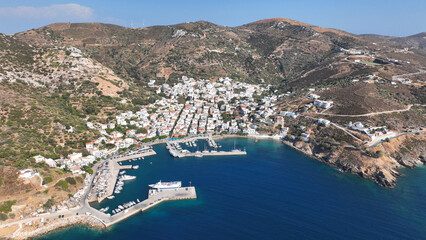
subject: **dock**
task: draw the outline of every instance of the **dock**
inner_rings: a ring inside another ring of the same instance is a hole
[[[174,157],[180,158],[187,157],[193,157],[216,156],[230,156],[241,155],[245,155],[248,153],[244,150],[236,149],[234,149],[230,151],[221,151],[213,150],[209,151],[207,150],[201,151],[191,152],[185,149],[180,148],[179,143],[182,143],[196,140],[203,139],[207,141],[210,147],[215,147],[213,148],[217,149],[217,145],[211,136],[203,136],[199,137],[194,137],[189,139],[177,140],[167,142],[167,150],[168,148],[170,154]]]
[[[239,150],[237,149],[229,151],[210,151],[204,152],[206,151],[200,152],[181,152],[177,150],[170,148],[169,150],[170,154],[174,157],[180,158],[187,157],[195,157],[214,156],[230,156],[243,155],[247,155],[247,152],[244,150]]]
[[[125,155],[114,158],[113,159],[114,161],[119,162],[133,159],[145,157],[149,156],[156,155],[156,153],[153,149],[149,149],[142,152],[129,155]]]
[[[100,221],[107,227],[108,227],[129,217],[137,213],[145,211],[165,201],[177,200],[192,199],[196,199],[197,197],[195,187],[191,186],[189,187],[183,187],[171,189],[150,190],[147,199],[132,206],[127,208],[120,212],[113,215],[103,213],[98,210],[93,208],[88,205],[85,208],[81,213],[82,214],[88,215]]]
[[[102,179],[105,183],[103,185],[102,194],[99,194],[99,190],[90,194],[89,201],[90,202],[96,201],[101,202],[106,198],[114,194],[114,188],[120,171],[124,169],[131,169],[133,165],[120,165],[119,162],[135,159],[141,158],[143,157],[155,155],[157,153],[152,149],[144,149],[134,152],[136,153],[118,156],[108,159],[106,164],[102,166],[102,168],[97,172],[100,172],[104,169],[108,169],[107,179]],[[93,190],[96,191],[96,189]]]

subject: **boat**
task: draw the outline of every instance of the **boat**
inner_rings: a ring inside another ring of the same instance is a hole
[[[108,195],[107,199],[111,199],[110,200],[115,198],[115,196],[113,195],[109,196]]]
[[[126,175],[122,175],[120,178],[120,180],[124,181],[131,180],[135,179],[136,177],[137,176]]]
[[[126,173],[126,171],[124,169],[122,172],[121,170],[119,174],[122,175]]]
[[[150,184],[149,187],[159,189],[172,189],[181,187],[181,181],[165,182],[161,182],[161,179],[160,181],[154,184]]]
[[[139,167],[139,165],[136,165],[131,168],[135,169],[138,169]]]
[[[98,211],[102,212],[105,212],[109,210],[109,209],[108,205],[107,207],[103,208],[102,208]]]
[[[203,157],[203,154],[199,153],[197,153],[193,156],[198,157]]]
[[[118,208],[120,208],[122,210],[125,208],[121,205],[119,205]]]
[[[119,190],[115,190],[114,192],[115,194],[119,194],[121,192]]]

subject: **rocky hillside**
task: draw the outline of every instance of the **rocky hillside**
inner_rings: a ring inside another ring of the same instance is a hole
[[[153,102],[158,96],[153,89],[145,87],[150,79],[155,79],[157,83],[176,82],[183,74],[194,78],[216,79],[220,77],[230,77],[237,80],[256,83],[270,83],[281,97],[292,92],[294,98],[302,97],[303,89],[316,88],[324,98],[335,101],[335,106],[329,113],[342,114],[355,113],[359,114],[403,108],[409,104],[425,104],[426,54],[424,50],[424,33],[406,38],[398,38],[368,35],[361,36],[338,30],[315,26],[288,19],[274,18],[259,21],[236,27],[226,27],[203,21],[166,26],[156,26],[136,29],[101,23],[57,23],[8,36],[0,34],[0,161],[4,164],[22,168],[34,163],[27,161],[30,157],[41,153],[45,156],[58,156],[82,149],[86,140],[93,138],[97,133],[89,130],[85,125],[85,119],[94,119],[98,122],[106,122],[117,112],[137,109],[139,105]],[[402,124],[418,127],[424,115],[412,115]],[[398,126],[398,117],[378,119],[382,125]],[[400,79],[410,78],[412,82],[408,84],[391,85],[395,78]],[[294,104],[293,98],[284,104]],[[121,99],[128,99],[127,103],[121,103]]]

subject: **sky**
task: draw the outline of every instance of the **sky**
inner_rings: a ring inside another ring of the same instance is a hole
[[[146,27],[156,25],[166,25],[203,20],[226,26],[237,26],[263,19],[277,17],[289,18],[314,25],[338,29],[357,34],[378,34],[392,36],[407,36],[426,31],[426,0],[339,0],[244,0],[85,0],[70,0],[66,1],[58,0],[0,0],[0,32],[10,34],[44,26],[56,22],[98,22],[111,23],[128,27]]]

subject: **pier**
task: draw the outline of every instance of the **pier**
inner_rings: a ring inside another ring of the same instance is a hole
[[[211,136],[198,136],[200,137],[195,137],[187,139],[177,140],[167,142],[167,150],[168,148],[170,154],[174,157],[180,158],[187,157],[193,157],[216,156],[226,156],[241,155],[245,155],[248,153],[244,150],[236,149],[234,149],[230,151],[221,151],[213,150],[209,151],[207,150],[201,151],[191,152],[185,149],[183,149],[177,144],[182,143],[196,141],[196,140],[203,139],[207,141],[210,147],[217,149],[218,146]]]
[[[182,152],[175,149],[170,148],[169,150],[170,154],[174,157],[180,158],[187,157],[195,157],[214,156],[230,156],[241,155],[245,155],[248,153],[244,150],[239,150],[237,149],[229,151],[215,151],[191,152]]]
[[[148,198],[145,200],[125,209],[120,212],[113,215],[107,214],[100,211],[92,207],[86,202],[85,206],[80,209],[77,213],[81,215],[85,215],[90,216],[98,220],[108,227],[129,217],[139,212],[145,211],[165,201],[177,200],[192,199],[196,199],[197,197],[195,187],[191,186],[192,187],[183,187],[172,189],[149,190]]]
[[[145,150],[141,150],[132,154],[129,154],[117,156],[113,158],[112,159],[117,162],[119,162],[134,159],[141,158],[149,156],[156,155],[156,152],[152,149],[147,149]]]
[[[180,188],[172,189],[150,190],[148,195],[148,199],[134,205],[116,214],[111,216],[104,222],[107,227],[112,225],[129,217],[141,211],[145,211],[158,204],[165,201],[176,200],[193,199],[197,198],[196,194],[195,187],[182,187]]]

